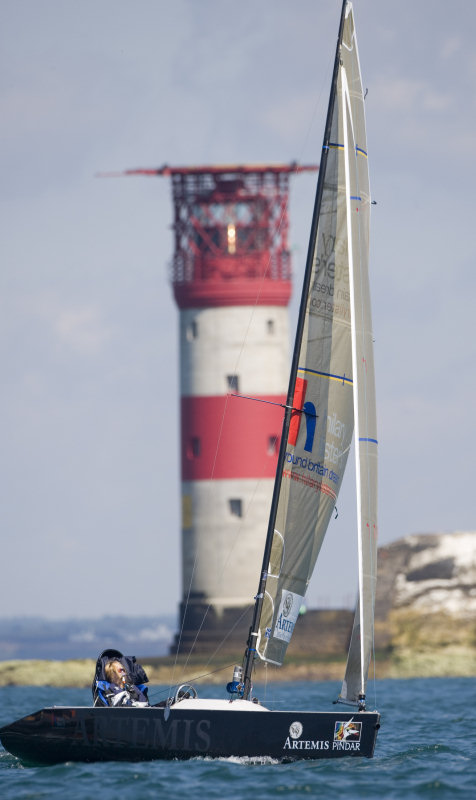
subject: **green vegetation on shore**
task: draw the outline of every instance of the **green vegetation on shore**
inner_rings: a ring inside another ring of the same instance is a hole
[[[476,652],[474,648],[451,646],[438,651],[414,650],[403,647],[388,655],[376,658],[375,674],[377,678],[392,678],[470,676],[476,675]],[[63,661],[0,661],[0,686],[46,686],[88,688],[91,684],[96,661],[84,659]],[[187,666],[180,660],[175,666],[172,659],[143,659],[143,664],[153,685],[175,685],[186,682],[197,684],[224,684],[231,679],[232,664],[222,664],[212,671],[206,663],[195,662]],[[317,661],[311,658],[295,658],[281,668],[271,668],[260,664],[255,675],[255,683],[276,682],[342,680],[345,668],[345,660],[329,660]]]
[[[388,623],[391,636],[391,677],[447,677],[456,676],[471,677],[476,675],[476,620],[471,618],[460,619],[448,614],[423,614],[410,608],[391,610],[388,619]]]

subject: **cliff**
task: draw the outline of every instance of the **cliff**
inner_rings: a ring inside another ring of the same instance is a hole
[[[379,549],[378,579],[376,601],[376,651],[389,656],[394,669],[398,674],[447,675],[476,675],[476,532],[455,532],[449,533],[411,535]]]

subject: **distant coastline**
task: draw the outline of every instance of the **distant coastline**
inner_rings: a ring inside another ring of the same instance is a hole
[[[376,657],[375,674],[377,679],[391,678],[395,679],[425,677],[472,677],[476,675],[476,654],[475,649],[462,646],[441,649],[435,652],[405,648],[390,656]],[[91,685],[96,661],[92,659],[75,659],[63,661],[41,660],[13,660],[0,662],[0,686],[45,686],[87,688]],[[194,662],[184,666],[185,662],[180,660],[175,664],[171,657],[141,659],[152,685],[177,685],[184,682],[192,682],[198,686],[202,684],[226,684],[231,676],[231,663],[214,665],[213,672],[206,662]],[[341,680],[345,669],[345,660],[318,660],[310,658],[290,658],[288,663],[280,668],[272,668],[259,665],[255,675],[256,686],[266,682],[316,681]],[[369,675],[375,673],[372,664]]]
[[[176,615],[164,615],[160,617],[142,616],[109,615],[94,619],[84,618],[53,620],[35,616],[23,617],[0,618],[0,661],[46,660],[51,661],[80,660],[86,658],[96,658],[103,649],[113,647],[125,653],[135,653],[140,652],[142,656],[162,656],[168,653],[176,626]]]

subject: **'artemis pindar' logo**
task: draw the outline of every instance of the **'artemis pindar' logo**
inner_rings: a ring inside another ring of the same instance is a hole
[[[301,738],[303,733],[303,724],[299,721],[294,721],[289,728],[289,734],[286,738],[283,746],[283,750],[329,750],[336,751],[340,750],[351,751],[360,751],[360,745],[362,722],[356,722],[352,719],[345,721],[336,721],[334,727],[334,735],[333,740],[321,739],[305,739]]]

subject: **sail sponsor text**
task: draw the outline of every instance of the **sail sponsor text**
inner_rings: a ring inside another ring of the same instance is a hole
[[[332,466],[337,466],[347,451],[347,447],[343,445],[346,441],[346,424],[340,420],[335,412],[327,417],[327,435],[332,437],[336,443],[327,440],[325,444],[325,455],[324,460],[329,466],[321,461],[316,461],[305,455],[298,455],[289,449],[286,452],[284,476],[305,482],[300,478],[291,473],[293,468],[299,468],[322,478],[326,478],[338,487],[341,476]],[[306,483],[310,486],[319,490],[323,487],[319,482],[315,487],[312,481]]]

